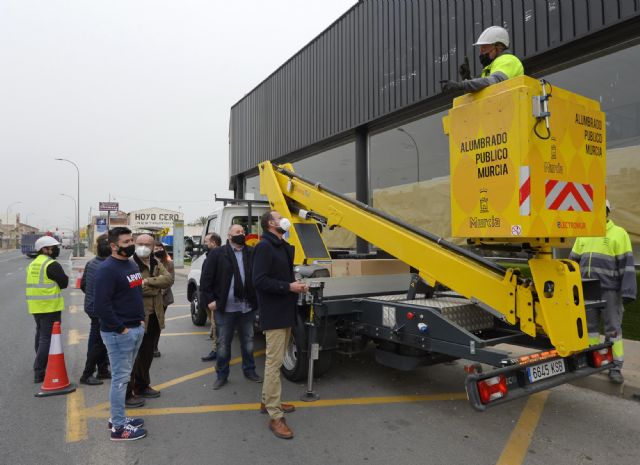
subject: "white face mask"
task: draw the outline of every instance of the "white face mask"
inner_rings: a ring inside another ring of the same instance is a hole
[[[147,258],[149,257],[151,253],[151,249],[149,247],[145,246],[136,246],[135,252],[138,257],[141,258]]]
[[[291,223],[289,219],[284,217],[280,219],[279,226],[285,232],[289,230],[291,226]]]

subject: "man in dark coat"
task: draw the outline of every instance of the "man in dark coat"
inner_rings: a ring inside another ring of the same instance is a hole
[[[211,309],[218,333],[217,344],[216,380],[212,389],[217,390],[226,385],[229,374],[229,364],[234,330],[238,328],[242,357],[242,367],[245,378],[255,382],[263,381],[255,372],[255,362],[253,354],[253,328],[255,320],[256,299],[251,278],[252,248],[245,245],[245,235],[243,227],[237,223],[229,228],[227,244],[210,250],[203,266],[200,285],[204,304]]]
[[[282,238],[292,224],[277,211],[270,211],[261,216],[261,225],[263,232],[262,239],[254,250],[253,279],[260,315],[260,323],[265,335],[266,343],[266,358],[261,410],[270,416],[269,428],[278,438],[289,439],[293,437],[293,433],[285,422],[284,413],[291,412],[295,409],[293,405],[281,403],[281,389],[280,370],[291,333],[291,329],[296,319],[296,294],[307,292],[307,285],[303,282],[296,282],[293,268],[294,248]]]
[[[85,294],[84,305],[84,309],[91,321],[90,330],[88,341],[88,349],[84,372],[80,378],[80,383],[88,385],[99,385],[103,384],[103,379],[110,379],[111,377],[108,367],[109,362],[106,347],[103,342],[100,333],[100,322],[94,308],[95,276],[97,269],[111,254],[111,247],[106,233],[98,237],[96,241],[96,249],[97,255],[86,264],[81,280],[80,288]],[[92,376],[97,366],[97,377]]]

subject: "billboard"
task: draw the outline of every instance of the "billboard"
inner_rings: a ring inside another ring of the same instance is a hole
[[[175,221],[183,221],[183,213],[181,212],[157,208],[150,208],[141,210],[133,211],[128,214],[129,222],[129,226],[133,231],[147,229],[154,230],[168,228],[172,228]]]

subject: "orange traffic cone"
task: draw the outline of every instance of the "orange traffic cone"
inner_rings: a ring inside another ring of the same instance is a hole
[[[64,355],[62,348],[60,322],[55,322],[53,328],[44,383],[42,385],[40,391],[34,396],[39,397],[44,397],[71,393],[76,390],[75,384],[70,383],[66,370]]]
[[[82,288],[81,287],[81,282],[83,273],[83,269],[82,269],[77,273],[79,273],[77,276],[75,288],[78,289]]]

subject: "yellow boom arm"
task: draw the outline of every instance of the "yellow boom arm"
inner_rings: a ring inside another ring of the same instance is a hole
[[[569,261],[546,258],[530,260],[533,283],[520,279],[516,270],[503,268],[430,234],[408,225],[370,207],[323,188],[296,175],[289,164],[276,166],[267,161],[259,165],[261,193],[268,197],[271,207],[290,219],[295,226],[314,224],[319,221],[330,228],[342,227],[391,254],[419,271],[419,275],[431,286],[440,283],[462,295],[511,325],[518,325],[523,332],[533,337],[539,332],[546,334],[562,357],[588,348],[585,312],[580,274],[577,266]],[[296,263],[303,263],[322,256],[316,252],[313,257],[305,254],[297,228],[292,228],[289,241],[296,247]]]

